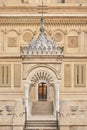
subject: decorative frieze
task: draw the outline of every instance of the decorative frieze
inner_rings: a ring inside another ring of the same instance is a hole
[[[55,17],[57,16],[53,16],[47,15],[49,16],[44,16],[45,20],[44,24],[49,25],[86,25],[87,24],[86,20],[87,22],[87,18],[83,16],[84,17],[78,16],[79,17],[75,16],[77,17],[73,16],[69,17],[71,16],[64,16],[66,17],[62,16],[61,17],[59,16]],[[0,25],[16,25],[20,24],[24,25],[27,24],[25,25],[29,24],[40,25],[40,21],[41,17],[39,16],[27,16],[29,17],[24,16],[18,17],[20,16],[16,17],[18,16],[13,17],[15,16],[9,17],[10,16],[6,17],[7,16],[3,17],[5,16],[1,17],[0,18]]]

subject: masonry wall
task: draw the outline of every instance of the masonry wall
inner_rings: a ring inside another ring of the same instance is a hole
[[[86,24],[87,19],[84,15],[83,17],[82,14],[86,14],[86,10],[85,6],[81,8],[82,7],[74,6],[76,7],[71,6],[71,8],[75,9],[74,11],[75,15],[79,13],[79,16],[73,16],[71,17],[66,15],[61,17],[59,16],[49,16],[45,16],[45,32],[48,38],[52,38],[55,43],[56,44],[60,46],[64,46],[64,56],[63,58],[61,71],[62,77],[60,89],[60,122],[61,130],[86,130],[87,128],[87,118],[86,120],[87,114],[87,77],[87,42],[87,22]],[[2,10],[2,14],[8,13],[8,16],[0,16],[0,130],[22,130],[24,126],[24,117],[25,119],[24,113],[25,109],[24,104],[24,98],[23,71],[23,67],[22,60],[20,52],[20,48],[21,46],[25,46],[29,44],[32,38],[36,39],[38,36],[40,32],[39,30],[40,26],[40,16],[17,16],[12,16],[16,7],[15,8],[11,14],[9,14],[9,5],[13,4],[9,0],[7,4],[6,8],[8,12],[5,12],[5,7],[1,2]],[[64,13],[69,14],[69,8],[67,11],[67,8],[65,12],[62,11],[62,15]],[[56,8],[56,12],[53,8],[53,13],[58,14],[57,10]],[[52,8],[50,8],[48,14],[50,13],[51,15]],[[18,6],[15,0],[14,5]],[[18,13],[20,14],[21,10],[21,8]],[[67,0],[66,3],[71,2]],[[16,1],[20,3],[22,2],[20,1]],[[27,11],[27,9],[24,13],[24,15]],[[76,13],[76,9],[80,11],[77,11]],[[50,63],[52,61],[49,61],[49,65]],[[37,8],[35,8],[37,12]],[[83,2],[86,3],[86,1]],[[81,15],[80,13],[81,10]]]

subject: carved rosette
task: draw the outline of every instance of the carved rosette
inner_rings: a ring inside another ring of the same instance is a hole
[[[23,40],[26,42],[28,42],[32,39],[33,35],[30,31],[25,31],[27,32],[24,32],[23,36]]]
[[[63,38],[61,33],[57,32],[56,31],[53,35],[53,39],[57,42],[61,42]]]

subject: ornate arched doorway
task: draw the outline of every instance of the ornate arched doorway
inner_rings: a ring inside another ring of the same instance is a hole
[[[24,84],[25,88],[25,93],[26,105],[28,113],[28,118],[31,114],[31,116],[36,115],[48,115],[56,113],[56,112],[59,108],[59,84],[60,86],[58,79],[57,74],[55,70],[55,69],[50,68],[49,66],[41,65],[39,66],[35,67],[31,70],[28,72],[26,82],[27,82],[27,86],[26,83]],[[32,95],[33,94],[35,98],[32,100],[30,95]],[[31,89],[33,88],[32,94],[31,93]],[[52,93],[54,93],[54,95],[52,98]]]

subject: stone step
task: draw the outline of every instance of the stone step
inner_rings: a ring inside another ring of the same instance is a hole
[[[53,120],[51,121],[55,120],[56,120],[56,119],[55,115],[32,115],[34,116],[29,116],[27,120]]]
[[[48,130],[46,129],[55,130],[56,130],[56,124],[57,126],[56,121],[57,120],[27,120],[26,123],[26,128],[23,130],[27,130],[36,129],[34,130],[39,129],[37,130],[42,129],[46,130],[44,129]]]
[[[32,110],[32,115],[52,115],[53,113],[53,102],[49,101],[35,101],[34,103],[33,101]]]
[[[52,128],[54,129],[50,128],[40,128],[36,127],[38,128],[34,127],[36,128],[27,128],[23,130],[57,130],[57,128]]]
[[[34,128],[30,127],[28,128],[23,129],[26,130],[57,130],[57,128],[51,128],[53,127],[45,128],[33,127]]]
[[[54,120],[28,120],[25,122],[29,123],[33,122],[37,122],[48,123],[49,122],[54,123],[56,121]]]
[[[55,127],[57,125],[55,124],[28,124],[30,125],[26,125],[26,127]]]

